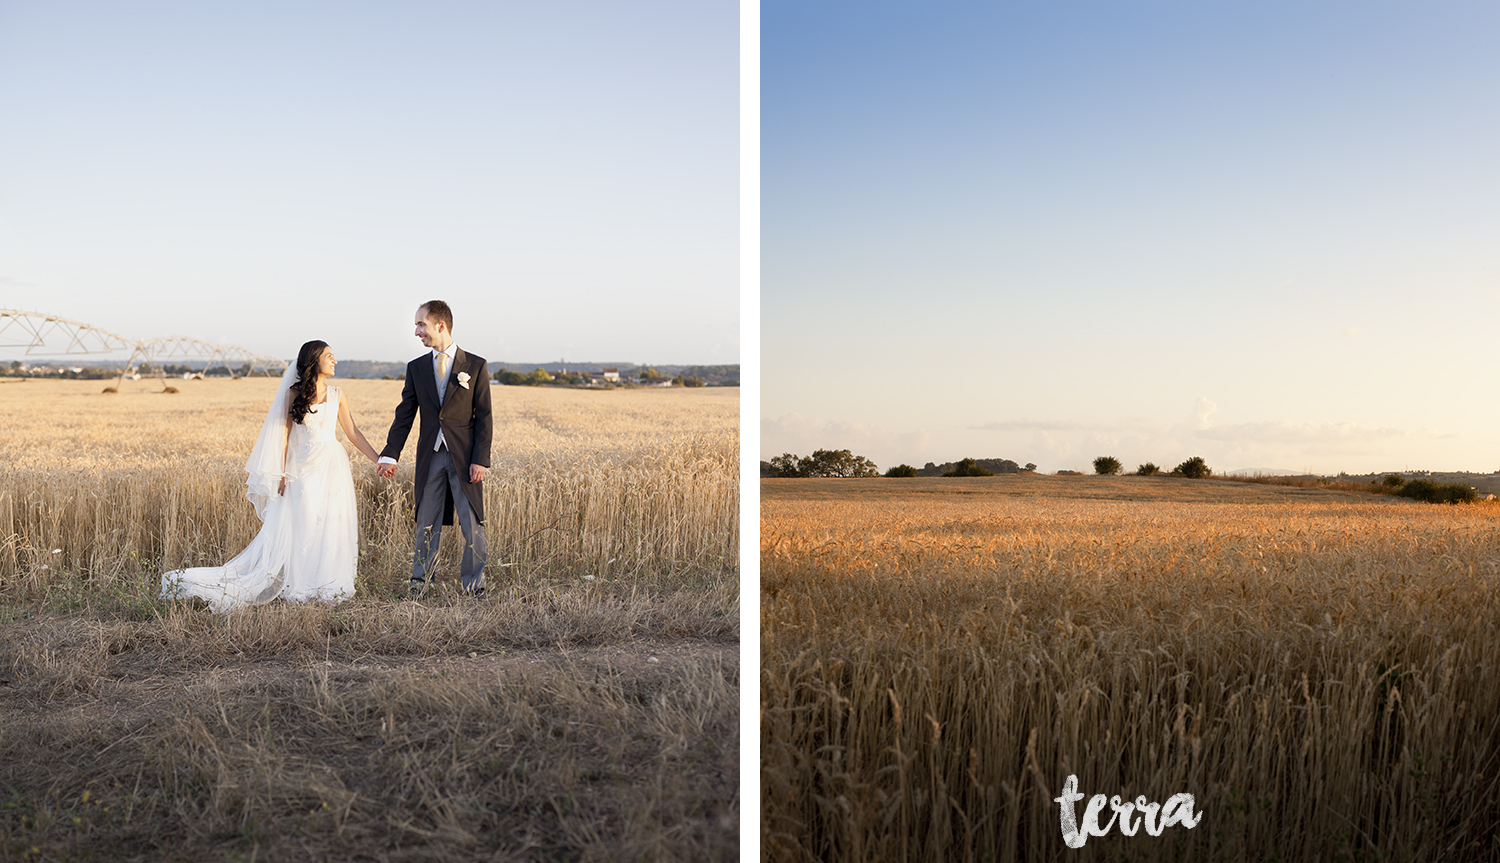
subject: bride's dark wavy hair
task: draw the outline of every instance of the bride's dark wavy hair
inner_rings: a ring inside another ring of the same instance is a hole
[[[293,421],[299,424],[303,422],[316,397],[317,387],[317,367],[323,351],[329,346],[325,341],[313,340],[304,344],[299,351],[296,365],[297,371],[297,378],[292,387],[294,395],[289,412]]]

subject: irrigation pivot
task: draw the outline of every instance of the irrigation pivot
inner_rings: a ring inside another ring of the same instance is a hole
[[[255,353],[243,347],[232,345],[214,345],[196,338],[181,336],[137,341],[87,324],[41,313],[0,308],[0,349],[13,349],[30,356],[47,356],[131,352],[114,385],[105,392],[117,391],[126,373],[134,374],[141,363],[148,363],[162,383],[163,391],[168,391],[162,364],[170,361],[204,360],[206,369],[221,365],[228,369],[231,378],[238,378],[234,363],[246,368],[246,373],[283,371],[288,363],[284,359]]]

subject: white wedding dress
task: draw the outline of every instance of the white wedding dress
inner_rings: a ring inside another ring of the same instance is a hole
[[[358,541],[357,513],[349,457],[337,438],[340,389],[329,385],[325,401],[310,408],[302,423],[291,424],[285,458],[286,490],[283,496],[255,487],[256,474],[252,468],[249,494],[264,524],[247,548],[223,566],[190,568],[166,573],[163,577],[162,595],[169,598],[203,597],[214,611],[226,611],[279,598],[294,602],[335,602],[354,596]]]

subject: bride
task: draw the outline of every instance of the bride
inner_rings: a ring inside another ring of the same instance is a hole
[[[264,525],[248,547],[222,566],[189,568],[164,574],[161,594],[168,598],[202,597],[218,612],[273,600],[334,602],[353,596],[358,546],[357,512],[348,454],[335,438],[336,426],[373,463],[379,456],[359,430],[339,388],[326,384],[335,374],[336,361],[326,342],[315,340],[301,346],[296,364],[285,372],[246,465],[247,496]]]

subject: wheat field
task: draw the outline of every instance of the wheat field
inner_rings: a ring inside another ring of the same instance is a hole
[[[772,480],[762,481],[762,848],[768,861],[1322,860],[1500,860],[1500,506],[1432,505],[1340,492],[1164,478],[1035,476],[972,479]],[[1071,774],[1081,792],[1160,802],[1181,791],[1195,795],[1198,825],[1127,837],[1117,828],[1075,850],[1063,845],[1058,797]]]
[[[158,595],[164,569],[222,562],[243,547],[260,527],[244,494],[243,465],[277,381],[174,381],[175,395],[148,381],[105,395],[98,381],[29,381],[0,385],[0,860],[168,860],[575,861],[736,859],[738,838],[738,393],[737,389],[611,390],[496,388],[493,464],[485,483],[490,555],[485,599],[456,594],[460,532],[445,529],[434,591],[419,601],[398,601],[410,568],[413,433],[396,479],[382,481],[350,447],[360,516],[357,596],[337,606],[273,603],[216,616],[199,601],[163,601]],[[400,394],[401,382],[338,380],[365,435],[380,449]]]
[[[108,396],[96,381],[30,381],[0,385],[0,416],[5,416],[0,448],[0,584],[65,569],[107,579],[146,567],[165,569],[221,562],[244,548],[260,526],[243,494],[244,464],[277,383],[273,379],[175,381],[181,393],[159,394],[154,380]],[[485,482],[492,583],[507,576],[541,572],[643,579],[722,572],[738,564],[738,390],[733,388],[586,391],[496,386],[492,469]],[[384,482],[350,445],[361,517],[361,587],[396,587],[409,573],[414,428],[395,478]],[[334,381],[343,388],[361,431],[380,450],[403,384],[398,381]]]

